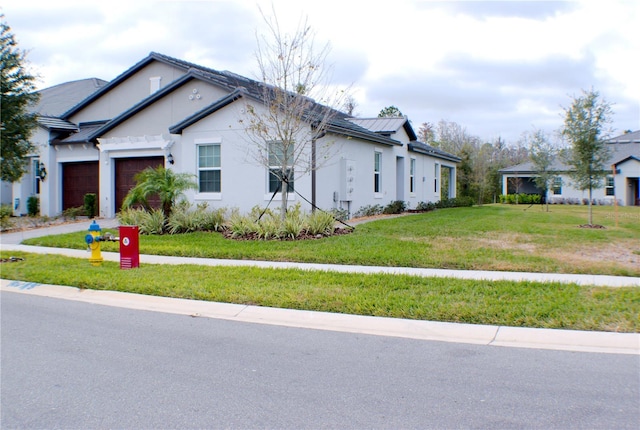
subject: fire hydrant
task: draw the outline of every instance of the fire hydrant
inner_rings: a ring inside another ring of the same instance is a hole
[[[89,258],[89,262],[94,266],[98,266],[102,263],[103,259],[101,252],[100,242],[105,241],[119,241],[119,238],[113,236],[107,232],[103,237],[101,234],[101,228],[94,219],[88,230],[90,233],[85,236],[85,240],[91,253],[91,257]]]

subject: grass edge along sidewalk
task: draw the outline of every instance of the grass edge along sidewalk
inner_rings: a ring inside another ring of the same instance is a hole
[[[127,291],[140,294],[262,306],[349,314],[504,326],[549,328],[619,332],[640,332],[640,287],[609,288],[557,283],[473,280],[381,274],[340,273],[320,270],[278,269],[261,268],[244,265],[240,267],[207,267],[185,264],[191,260],[175,259],[174,265],[145,263],[138,270],[120,271],[116,262],[106,261],[101,267],[89,268],[86,259],[49,255],[26,254],[15,251],[11,255],[26,258],[21,262],[3,264],[2,278],[99,290]],[[3,250],[3,258],[9,255]]]

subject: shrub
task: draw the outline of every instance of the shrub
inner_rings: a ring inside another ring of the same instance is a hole
[[[347,209],[337,208],[332,208],[330,212],[335,219],[336,220],[342,221],[346,221],[349,217],[349,213]]]
[[[64,210],[62,213],[63,218],[67,219],[76,220],[78,216],[82,216],[84,213],[84,208],[82,207],[72,207]]]
[[[94,193],[88,193],[84,195],[84,211],[86,215],[90,218],[94,218],[97,213],[97,195]]]
[[[155,234],[160,235],[164,233],[166,224],[164,213],[161,209],[154,209],[150,212],[142,212],[144,213],[141,225],[139,225],[139,232],[142,234],[146,234],[150,235]]]
[[[289,238],[294,239],[300,235],[305,228],[306,218],[301,209],[300,202],[289,208],[289,209],[285,215],[284,221],[281,227],[281,230],[285,237]]]
[[[233,209],[231,215],[229,219],[229,229],[233,237],[240,237],[248,235],[257,231],[257,224],[255,220],[256,218],[251,215],[241,215],[237,209]]]
[[[436,208],[444,208],[465,207],[469,207],[473,206],[475,201],[472,197],[458,197],[446,199],[440,201],[435,204]]]
[[[141,226],[144,222],[146,218],[146,213],[143,209],[127,208],[128,209],[123,209],[116,215],[120,225],[126,225],[135,226],[133,225]]]
[[[400,200],[395,200],[397,201],[393,201],[386,206],[384,207],[383,212],[385,214],[399,214],[403,213],[406,209],[406,204],[405,202]]]
[[[40,210],[39,207],[39,198],[36,196],[30,196],[27,200],[27,211],[29,216],[34,216],[38,215]]]
[[[307,232],[312,235],[327,235],[331,234],[334,230],[335,220],[334,215],[331,213],[319,210],[317,210],[311,214],[307,218]]]
[[[13,223],[11,219],[13,212],[12,206],[8,204],[0,205],[0,227],[2,230],[6,230],[12,227]]]
[[[382,206],[378,205],[368,205],[363,207],[362,207],[357,211],[354,214],[354,218],[370,216],[378,215],[382,213],[383,209]]]
[[[427,212],[432,211],[436,209],[436,204],[432,202],[419,202],[416,207],[416,211]]]

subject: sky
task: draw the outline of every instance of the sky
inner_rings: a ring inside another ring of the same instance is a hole
[[[159,0],[55,0],[5,0],[0,9],[22,49],[26,50],[31,69],[39,75],[39,89],[70,81],[94,77],[111,80],[154,51],[218,70],[227,70],[249,77],[257,76],[256,37],[266,32],[260,10],[277,17],[284,31],[294,31],[303,18],[313,28],[317,45],[330,44],[326,67],[332,71],[332,84],[349,89],[357,105],[354,113],[361,117],[376,117],[382,108],[393,105],[409,118],[416,132],[424,122],[435,124],[442,120],[460,124],[470,134],[490,143],[498,138],[514,144],[526,133],[540,128],[553,138],[563,122],[564,111],[583,90],[596,90],[613,108],[612,136],[640,128],[640,82],[638,68],[640,56],[640,0],[527,1],[327,0],[203,0],[199,1]]]

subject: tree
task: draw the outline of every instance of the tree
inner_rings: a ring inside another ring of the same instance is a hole
[[[610,154],[606,142],[610,132],[607,126],[611,121],[612,110],[610,104],[604,100],[599,98],[599,93],[592,89],[588,91],[583,90],[581,96],[574,97],[571,106],[565,110],[565,119],[561,133],[571,145],[568,156],[565,161],[571,168],[569,174],[579,190],[588,190],[589,200],[589,210],[588,221],[589,225],[593,225],[592,200],[593,189],[597,189],[602,187]]]
[[[428,143],[435,141],[435,129],[432,124],[428,122],[424,122],[420,127],[417,134],[418,136],[418,140],[424,143]]]
[[[538,188],[543,189],[547,212],[549,211],[548,196],[548,192],[557,176],[557,172],[552,167],[554,160],[558,156],[558,152],[555,146],[542,130],[537,129],[523,136],[523,140],[528,143],[529,153],[529,157],[537,173],[534,182]]]
[[[8,24],[4,21],[4,15],[0,15],[0,68],[1,72],[0,85],[0,125],[1,145],[0,149],[1,157],[1,180],[15,182],[23,176],[27,169],[27,155],[35,149],[29,140],[31,134],[37,125],[37,115],[29,110],[39,99],[39,95],[35,90],[35,83],[36,77],[27,71],[26,52],[17,48],[17,43]]]
[[[344,102],[343,107],[344,111],[350,116],[355,116],[355,109],[357,108],[358,104],[354,97],[350,95],[347,95]]]
[[[403,115],[401,111],[397,107],[392,105],[384,108],[379,112],[378,116],[379,118],[388,117],[403,117]]]
[[[292,34],[282,32],[276,16],[268,17],[260,10],[268,30],[267,35],[257,36],[256,57],[261,84],[261,99],[256,103],[250,99],[246,105],[246,132],[252,144],[249,155],[257,163],[269,169],[270,187],[275,193],[279,185],[281,196],[281,215],[284,219],[287,208],[287,194],[294,189],[294,180],[297,175],[312,173],[312,194],[315,188],[315,172],[322,163],[330,158],[331,141],[324,139],[319,142],[326,132],[327,125],[340,112],[328,106],[341,106],[340,100],[347,95],[345,91],[339,91],[334,94],[329,93],[328,70],[325,64],[329,49],[328,43],[318,50],[315,46],[315,34],[304,19],[300,21]]]
[[[198,185],[190,174],[184,173],[176,173],[172,170],[159,165],[157,168],[148,167],[135,175],[136,185],[128,192],[123,202],[123,207],[131,207],[137,204],[141,204],[148,212],[151,208],[148,201],[152,196],[156,196],[160,199],[161,207],[166,220],[170,217],[172,210],[179,196],[189,189],[197,189]]]

